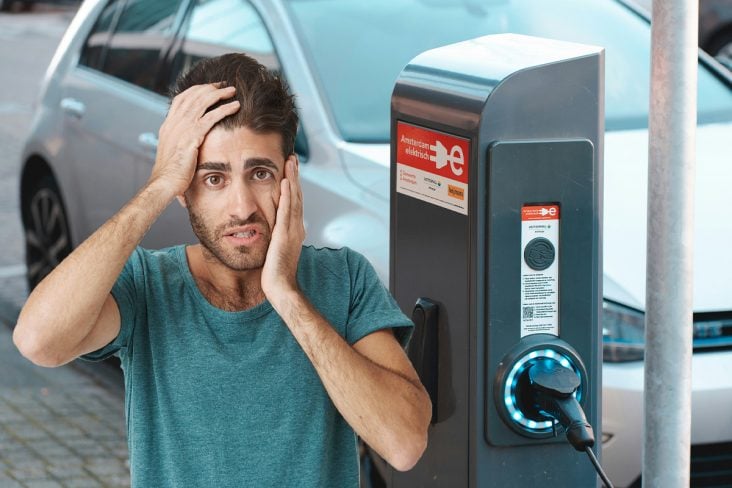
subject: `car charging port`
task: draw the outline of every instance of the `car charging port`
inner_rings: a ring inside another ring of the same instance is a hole
[[[568,440],[576,450],[586,452],[606,487],[612,488],[612,484],[602,469],[592,450],[595,442],[592,426],[588,422],[580,404],[576,399],[575,394],[581,383],[574,371],[565,367],[555,360],[546,358],[531,365],[527,370],[527,374],[521,376],[528,376],[529,389],[522,389],[522,402],[526,402],[526,396],[530,397],[531,407],[526,412],[536,411],[541,415],[554,419],[564,428]]]
[[[505,422],[515,431],[523,436],[538,439],[555,437],[557,435],[558,421],[541,410],[537,403],[531,383],[529,372],[536,365],[545,364],[550,365],[555,363],[571,372],[576,376],[576,380],[581,386],[583,382],[581,378],[586,377],[580,361],[574,353],[568,348],[556,343],[550,347],[544,342],[527,350],[522,348],[507,356],[503,362],[506,366],[503,373],[498,375],[497,380],[496,392],[500,392],[496,399]],[[572,394],[578,401],[582,401],[583,389],[580,385]]]

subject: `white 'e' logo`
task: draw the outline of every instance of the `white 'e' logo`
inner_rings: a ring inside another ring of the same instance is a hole
[[[463,174],[464,156],[462,148],[458,145],[453,146],[448,154],[445,146],[438,139],[435,145],[430,145],[430,149],[436,153],[430,156],[430,160],[436,163],[437,169],[442,169],[449,163],[452,171],[457,177]]]

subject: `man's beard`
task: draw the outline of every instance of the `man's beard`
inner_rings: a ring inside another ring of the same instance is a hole
[[[189,217],[193,231],[206,252],[215,258],[226,267],[235,271],[245,271],[263,267],[271,238],[271,230],[268,223],[261,214],[255,213],[245,220],[233,220],[212,229],[192,207],[188,206]],[[262,235],[254,246],[239,246],[232,249],[224,247],[223,240],[226,230],[230,228],[258,223],[257,228],[262,231]]]

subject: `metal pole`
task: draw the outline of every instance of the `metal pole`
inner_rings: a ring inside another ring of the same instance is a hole
[[[652,15],[652,46],[649,145],[646,319],[645,384],[645,419],[642,474],[644,487],[689,487],[690,460],[692,321],[693,198],[697,89],[698,0],[653,0]]]

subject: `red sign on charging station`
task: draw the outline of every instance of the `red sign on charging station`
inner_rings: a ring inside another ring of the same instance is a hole
[[[402,122],[397,122],[397,157],[397,192],[467,215],[468,211],[468,174],[470,154],[470,141],[467,139]]]

